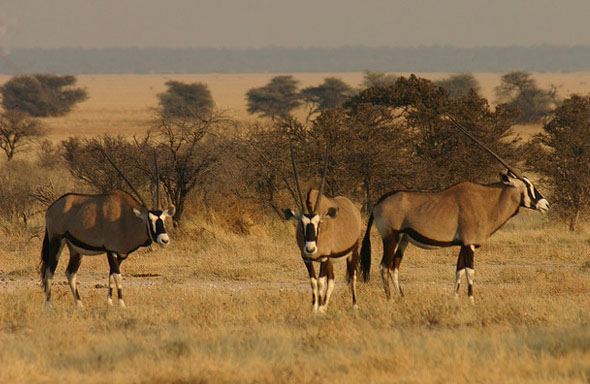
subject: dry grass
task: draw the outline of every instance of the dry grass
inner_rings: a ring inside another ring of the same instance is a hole
[[[293,244],[290,225],[274,223],[253,237],[240,237],[195,224],[188,226],[169,249],[134,253],[123,266],[128,310],[106,308],[106,257],[86,257],[78,275],[86,310],[76,310],[63,274],[68,255],[64,254],[54,288],[55,311],[43,311],[43,294],[34,279],[40,241],[13,241],[11,248],[0,251],[0,344],[0,382],[136,382],[171,383],[214,382],[365,382],[589,382],[590,373],[590,273],[587,268],[590,245],[585,234],[570,234],[541,222],[533,213],[516,219],[507,229],[499,232],[476,256],[476,306],[470,306],[464,292],[457,302],[450,296],[457,250],[424,251],[411,247],[402,265],[401,280],[407,296],[387,303],[375,272],[372,281],[360,289],[360,311],[350,309],[350,295],[344,284],[344,263],[338,264],[335,298],[327,314],[315,317],[311,312],[306,273]],[[379,263],[379,248],[373,254],[374,265]]]
[[[68,256],[64,253],[54,287],[54,312],[43,311],[43,296],[35,273],[40,247],[40,239],[4,234],[0,257],[0,383],[37,382],[146,383],[291,382],[464,382],[581,382],[590,381],[590,230],[572,234],[545,222],[540,215],[525,212],[496,234],[476,255],[476,306],[469,305],[464,293],[458,302],[451,295],[457,249],[425,251],[409,247],[400,275],[407,297],[386,303],[376,271],[370,283],[359,288],[360,310],[353,312],[344,282],[344,262],[338,263],[335,297],[327,314],[315,317],[311,312],[307,273],[297,254],[289,224],[266,221],[248,237],[232,235],[209,223],[191,222],[167,250],[138,251],[122,265],[128,310],[106,308],[106,283],[108,265],[105,257],[85,257],[79,274],[80,290],[87,309],[76,310],[63,274]],[[55,140],[73,134],[140,133],[148,126],[150,110],[167,76],[80,76],[81,84],[89,88],[91,98],[66,117],[47,121]],[[244,116],[243,93],[250,87],[264,84],[271,75],[186,75],[174,79],[207,81],[219,105]],[[536,75],[542,84],[553,82],[583,93],[588,74],[568,75]],[[494,87],[500,75],[478,75],[486,95]],[[326,74],[297,75],[306,84],[319,83]],[[379,265],[379,239],[374,237],[373,265]],[[362,74],[342,74],[344,79],[356,85]]]

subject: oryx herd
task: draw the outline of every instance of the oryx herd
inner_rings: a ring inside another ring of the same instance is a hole
[[[318,190],[310,188],[304,202],[292,146],[290,146],[292,170],[296,188],[294,192],[297,210],[284,209],[285,218],[296,222],[296,242],[310,278],[313,310],[322,312],[327,309],[334,286],[333,259],[346,258],[347,279],[351,289],[353,308],[357,306],[356,282],[360,256],[360,269],[365,283],[369,279],[371,263],[371,228],[374,222],[383,242],[383,255],[381,261],[381,276],[386,297],[391,298],[391,283],[397,295],[404,296],[399,281],[399,269],[408,243],[427,249],[455,246],[460,247],[453,294],[458,295],[462,276],[466,274],[468,298],[473,302],[474,264],[474,251],[523,207],[542,212],[549,210],[549,203],[525,176],[520,175],[501,158],[467,132],[462,125],[450,117],[460,131],[467,135],[508,169],[499,182],[485,185],[469,182],[460,183],[438,192],[401,190],[390,192],[381,197],[372,208],[363,238],[361,212],[353,202],[344,196],[328,197],[324,193],[328,157],[326,153]],[[156,209],[149,209],[140,195],[108,155],[104,153],[105,157],[133,191],[136,196],[120,191],[96,195],[69,193],[59,198],[47,208],[45,235],[41,252],[40,275],[46,296],[46,304],[51,307],[51,284],[64,244],[69,248],[70,257],[66,274],[76,305],[82,306],[76,282],[76,275],[84,255],[107,254],[109,267],[107,304],[112,305],[112,290],[116,286],[119,305],[124,306],[120,265],[134,250],[156,243],[162,247],[168,246],[170,240],[165,227],[166,218],[174,215],[175,208],[160,209],[159,187],[156,187]],[[315,272],[314,263],[319,263],[319,276]],[[160,184],[156,170],[156,185]]]

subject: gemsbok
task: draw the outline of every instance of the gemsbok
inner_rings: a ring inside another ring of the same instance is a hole
[[[485,185],[469,182],[460,183],[438,192],[398,191],[387,193],[378,200],[371,212],[361,250],[361,268],[364,282],[368,281],[370,273],[371,257],[370,230],[374,221],[382,238],[383,246],[383,256],[381,262],[381,276],[387,300],[391,298],[390,285],[391,280],[398,295],[404,296],[398,278],[400,265],[408,242],[425,249],[454,246],[459,246],[460,250],[457,262],[454,292],[458,297],[461,278],[465,273],[467,280],[467,291],[470,302],[474,302],[473,290],[474,278],[474,250],[505,224],[511,218],[516,215],[521,207],[539,211],[545,213],[549,208],[549,203],[527,178],[520,175],[502,159],[469,133],[455,120],[451,119],[459,129],[496,158],[508,169],[507,173],[501,174],[501,182]]]
[[[113,289],[116,285],[119,305],[125,307],[123,298],[120,265],[130,254],[139,248],[148,246],[154,242],[165,248],[171,242],[164,226],[165,219],[174,215],[175,209],[172,204],[167,210],[148,210],[144,201],[126,178],[104,151],[105,156],[129,185],[136,197],[122,191],[93,195],[70,193],[62,196],[50,205],[46,212],[46,224],[39,271],[46,297],[46,305],[51,308],[51,289],[52,281],[64,244],[69,248],[70,257],[66,272],[66,276],[75,301],[79,308],[83,306],[76,282],[76,275],[84,255],[98,255],[106,252],[110,269],[108,280],[108,288],[107,303],[112,306]],[[157,199],[159,205],[159,188],[157,188]]]
[[[341,196],[330,198],[323,194],[327,167],[327,155],[325,159],[319,189],[309,189],[304,205],[292,148],[291,146],[291,161],[298,195],[299,199],[295,201],[298,206],[298,212],[285,208],[284,213],[286,220],[293,220],[297,222],[296,235],[296,241],[309,275],[311,286],[313,311],[326,312],[335,284],[332,260],[346,256],[347,268],[347,279],[351,290],[353,307],[357,308],[356,286],[359,255],[358,250],[362,233],[362,224],[360,211],[348,198]],[[316,276],[313,262],[320,262],[319,280]]]

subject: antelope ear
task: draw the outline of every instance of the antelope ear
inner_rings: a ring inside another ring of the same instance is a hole
[[[139,218],[143,220],[147,220],[147,214],[143,212],[136,208],[133,208],[133,211],[135,215]]]
[[[171,217],[173,217],[176,212],[175,206],[172,203],[166,210],[164,213],[168,216]]]
[[[327,214],[324,214],[323,218],[328,218],[332,219],[336,218],[338,213],[339,209],[338,207],[330,207],[326,213]]]
[[[291,209],[283,209],[283,212],[285,220],[296,220],[297,218],[297,216],[295,212]]]

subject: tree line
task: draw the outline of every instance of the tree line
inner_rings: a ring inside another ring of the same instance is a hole
[[[245,49],[219,48],[63,48],[46,49],[36,48],[14,48],[0,55],[0,73],[15,74],[44,72],[66,74],[70,73],[87,74],[118,74],[135,73],[139,74],[228,73],[286,73],[309,72],[358,72],[368,68],[380,71],[417,72],[507,72],[517,68],[534,72],[565,72],[586,71],[590,69],[590,47],[577,45],[538,45],[537,46],[471,47],[434,46],[420,47],[379,47],[349,46],[334,48],[308,47],[293,48],[273,47]]]
[[[104,156],[106,151],[141,191],[155,199],[157,184],[163,188],[165,198],[176,205],[175,223],[182,223],[189,206],[199,206],[217,213],[234,230],[247,233],[250,223],[247,216],[265,209],[278,213],[295,199],[289,152],[292,146],[303,184],[307,187],[317,184],[324,156],[328,156],[327,192],[332,195],[342,194],[361,202],[366,211],[385,192],[398,189],[438,190],[460,181],[490,182],[502,168],[460,133],[448,118],[451,114],[468,127],[475,136],[508,161],[541,176],[560,215],[569,221],[570,229],[575,229],[580,217],[587,213],[590,199],[590,97],[575,95],[559,101],[554,89],[541,89],[527,72],[514,72],[504,75],[496,91],[498,102],[494,109],[479,93],[479,85],[471,74],[458,74],[436,82],[415,76],[401,77],[379,72],[367,72],[360,88],[355,88],[336,78],[327,78],[319,85],[301,89],[293,76],[276,76],[265,85],[247,91],[248,112],[261,117],[253,122],[233,121],[217,109],[206,84],[169,81],[165,92],[159,95],[159,105],[147,133],[130,138],[106,136],[86,139],[72,137],[56,145],[44,141],[38,152],[39,167],[49,164],[60,167],[79,183],[94,191],[128,188]],[[0,120],[0,145],[9,160],[44,134],[39,117],[66,113],[74,105],[87,97],[85,90],[75,87],[75,78],[44,75],[14,77],[1,87],[3,111]],[[22,207],[13,209],[12,217],[26,222],[32,211],[22,215],[23,207],[39,202],[46,203],[59,193],[56,179],[40,184],[31,183],[21,186],[26,192]],[[543,123],[543,131],[528,142],[521,141],[512,126],[521,122]],[[6,181],[2,192],[18,195],[13,177],[24,165],[10,165],[10,160],[0,173]],[[38,92],[48,86],[52,91]]]

